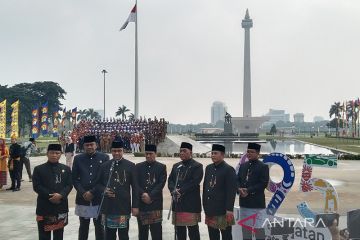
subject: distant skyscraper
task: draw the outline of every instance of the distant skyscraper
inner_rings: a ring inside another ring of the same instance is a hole
[[[215,125],[219,120],[220,120],[224,121],[225,113],[227,112],[227,108],[223,102],[215,101],[212,106],[211,109],[211,123]]]
[[[304,121],[304,113],[298,113],[294,114],[294,123],[303,123]]]

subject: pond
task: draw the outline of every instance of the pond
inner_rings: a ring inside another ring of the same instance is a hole
[[[295,140],[270,140],[268,141],[259,141],[258,143],[262,146],[261,153],[266,154],[274,152],[279,152],[285,154],[289,154],[293,155],[300,154],[300,155],[307,154],[336,154],[340,152],[333,150],[325,148]],[[247,148],[247,142],[243,141],[215,142],[200,142],[210,147],[214,143],[225,145],[227,154],[231,153],[236,154],[241,154],[245,152]]]

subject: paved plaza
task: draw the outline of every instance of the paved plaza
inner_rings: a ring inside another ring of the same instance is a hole
[[[24,240],[32,240],[37,239],[37,227],[35,217],[36,194],[32,191],[32,186],[28,179],[24,168],[23,177],[25,181],[22,184],[21,191],[17,192],[11,192],[0,189],[0,203],[1,207],[0,224],[1,239]],[[326,179],[330,181],[335,187],[339,195],[340,203],[340,207],[339,212],[342,216],[340,220],[340,229],[346,228],[346,212],[350,210],[360,208],[360,176],[359,172],[360,168],[360,161],[341,161],[338,165],[338,169],[315,168],[313,173],[314,177]],[[295,216],[297,214],[296,205],[303,201],[307,201],[313,210],[321,210],[323,206],[322,196],[318,193],[303,194],[299,192],[299,184],[302,166],[302,160],[293,160],[296,172],[296,179],[293,187],[278,212],[278,214]],[[77,239],[77,233],[79,224],[77,218],[74,214],[75,190],[73,190],[69,196],[70,213],[69,214],[69,224],[65,229],[64,239],[69,240]],[[164,189],[164,220],[163,225],[164,239],[169,239],[173,238],[173,227],[170,221],[166,220],[170,202],[169,193],[166,186]],[[282,171],[279,167],[275,166],[271,168],[270,175],[274,181],[279,181],[282,177]],[[137,224],[136,219],[132,216],[130,224],[130,239],[137,239]],[[169,174],[172,165],[180,159],[175,158],[158,158],[160,162],[165,163]],[[32,168],[46,161],[46,157],[35,157],[31,159]],[[208,239],[206,226],[203,221],[200,225],[202,239]],[[135,163],[145,160],[141,158],[136,158],[131,155],[124,156]],[[202,163],[204,167],[212,161],[208,158],[204,159],[195,159]],[[227,162],[233,166],[237,165],[238,159],[227,159]],[[92,225],[89,239],[94,239],[94,230]],[[271,199],[272,195],[267,191],[266,196],[267,203]],[[63,156],[60,161],[65,163],[65,159]],[[238,198],[234,204],[238,206]]]

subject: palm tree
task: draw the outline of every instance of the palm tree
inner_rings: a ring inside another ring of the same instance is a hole
[[[128,117],[129,120],[132,121],[136,118],[135,117],[134,113],[131,113]]]
[[[85,109],[83,110],[79,110],[77,113],[77,121],[85,120],[87,119],[86,112],[87,114],[87,110]]]
[[[124,105],[121,106],[123,107],[119,107],[117,113],[116,111],[116,116],[121,116],[122,120],[126,119],[127,115],[126,117],[126,112],[128,112],[131,110],[129,109]]]
[[[90,108],[86,110],[86,118],[92,120],[97,120],[101,119],[101,115],[92,108]]]
[[[335,102],[331,107],[329,111],[329,113],[330,119],[334,114],[334,116],[337,120],[336,129],[336,135],[338,138],[339,134],[339,120],[341,116],[341,114],[340,114],[343,110],[343,106],[339,103],[341,102]]]
[[[359,99],[357,100],[355,100],[354,107],[354,119],[355,133],[355,137],[357,134],[359,138],[358,128],[357,130],[357,124],[359,117],[359,110],[360,104]]]

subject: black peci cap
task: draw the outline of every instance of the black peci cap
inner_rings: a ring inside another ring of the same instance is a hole
[[[157,148],[156,145],[150,144],[146,144],[145,147],[145,152],[155,152],[156,153],[157,152]]]
[[[192,146],[193,148],[192,144],[191,144],[187,142],[182,142],[180,148],[184,148],[188,149],[192,151]]]
[[[58,151],[62,152],[62,146],[59,144],[49,144],[47,150],[48,151]]]
[[[212,147],[212,151],[219,151],[225,153],[225,147],[222,145],[217,144],[213,144]]]

